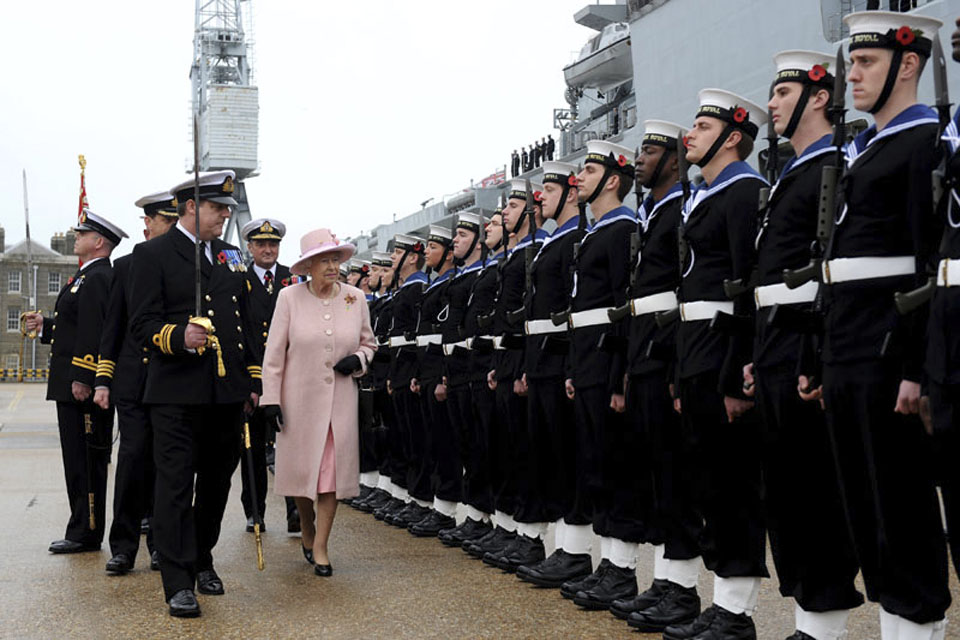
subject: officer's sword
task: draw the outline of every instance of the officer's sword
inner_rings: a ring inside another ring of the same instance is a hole
[[[84,411],[83,416],[86,450],[88,497],[88,521],[90,530],[94,532],[97,528],[95,513],[95,493],[94,488],[95,484],[94,473],[94,450],[92,417],[89,411]]]
[[[249,479],[251,491],[250,507],[251,507],[254,524],[254,531],[257,553],[257,567],[261,572],[264,568],[264,562],[261,532],[262,528],[262,517],[258,511],[255,473],[249,426],[249,421],[245,415],[243,429],[243,439],[245,451],[247,475]]]

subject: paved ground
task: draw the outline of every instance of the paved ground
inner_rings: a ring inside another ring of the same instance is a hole
[[[43,385],[0,384],[0,638],[137,638],[148,637],[215,638],[269,637],[304,638],[642,638],[605,612],[584,612],[554,591],[531,588],[512,577],[431,540],[418,539],[349,508],[340,507],[330,549],[336,575],[331,579],[316,578],[298,550],[299,538],[284,534],[283,502],[278,496],[269,497],[265,541],[266,570],[257,572],[253,537],[245,532],[237,476],[215,559],[228,593],[222,597],[199,596],[204,616],[195,620],[174,620],[167,615],[157,574],[150,571],[145,552],[137,560],[137,570],[128,576],[110,577],[103,570],[109,551],[55,557],[45,551],[50,541],[62,537],[67,510],[53,406],[43,400]],[[783,639],[793,631],[793,605],[778,597],[773,579],[764,582],[757,620],[760,639]],[[851,619],[849,639],[878,638],[877,607],[871,604],[860,608]],[[652,551],[644,550],[638,574],[641,586],[651,581]],[[960,606],[955,605],[947,615],[956,621],[947,637],[960,638]],[[712,594],[710,579],[701,578],[700,594]],[[954,580],[954,596],[960,595]]]

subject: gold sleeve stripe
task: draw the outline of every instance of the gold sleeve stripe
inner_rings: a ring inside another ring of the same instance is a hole
[[[173,350],[171,344],[171,336],[177,325],[173,324],[165,324],[157,336],[156,335],[154,341],[160,349],[162,353],[169,355],[173,355]]]
[[[97,371],[97,367],[94,356],[88,354],[82,358],[76,357],[72,357],[72,365],[91,371],[95,372]]]
[[[262,367],[255,365],[248,365],[247,368],[249,374],[252,379],[262,379]]]

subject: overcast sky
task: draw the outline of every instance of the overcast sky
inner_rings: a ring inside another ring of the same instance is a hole
[[[343,238],[418,209],[421,201],[457,191],[508,162],[510,150],[552,132],[552,109],[565,106],[562,69],[594,32],[573,22],[573,15],[587,0],[490,1],[479,3],[450,0],[371,1],[362,3],[254,0],[256,79],[260,92],[259,176],[247,182],[252,215],[276,217],[289,225],[280,259],[289,264],[299,253],[299,237],[308,230],[327,225]],[[24,237],[21,171],[27,170],[32,237],[46,246],[53,232],[62,231],[75,221],[79,183],[78,153],[87,158],[87,188],[91,209],[116,222],[138,241],[142,236],[135,199],[183,181],[190,148],[189,68],[191,64],[195,1],[93,0],[48,0],[5,4],[0,29],[0,57],[5,63],[0,89],[0,223],[5,228],[8,246]],[[126,241],[116,255],[128,252],[133,244]]]

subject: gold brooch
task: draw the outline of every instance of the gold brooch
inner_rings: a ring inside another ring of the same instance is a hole
[[[357,301],[356,297],[352,294],[347,294],[344,299],[347,305],[351,305]]]

